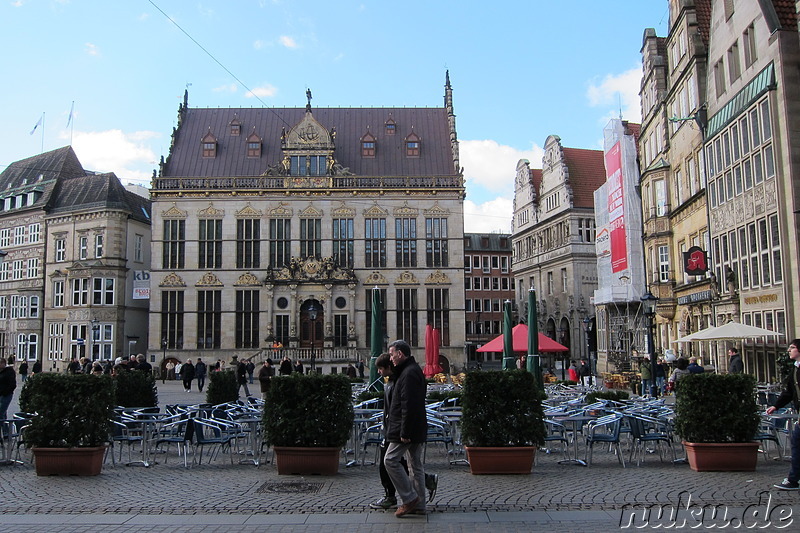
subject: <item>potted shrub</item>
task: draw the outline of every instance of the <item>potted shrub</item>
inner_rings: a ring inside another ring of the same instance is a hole
[[[273,378],[266,398],[263,416],[264,440],[274,448],[279,474],[311,474],[332,475],[338,472],[340,451],[352,434],[354,417],[350,381],[346,376],[317,374],[303,375],[295,373],[290,375]]]
[[[753,441],[760,423],[759,411],[756,400],[756,382],[754,376],[746,374],[705,374],[685,374],[678,383],[676,397],[676,432],[682,437],[690,467],[696,471],[754,471],[757,464],[758,443]]]
[[[216,372],[209,372],[208,377],[209,382],[206,392],[206,402],[212,405],[217,405],[230,402],[236,402],[239,396],[238,392],[239,388],[237,381],[235,372],[231,370]]]
[[[114,377],[115,393],[117,404],[122,407],[158,407],[158,402],[157,389],[154,376],[151,372],[145,372],[138,370],[129,371],[124,369]]]
[[[543,393],[538,389],[533,374],[523,370],[505,371],[487,371],[471,372],[466,377],[461,396],[461,403],[463,412],[461,421],[462,439],[466,446],[468,460],[472,474],[513,473],[530,474],[536,447],[543,445],[546,432],[542,405]]]
[[[109,436],[110,426],[115,401],[114,386],[110,376],[97,376],[86,374],[64,374],[42,373],[30,376],[20,394],[20,409],[35,414],[25,432],[24,440],[33,451],[37,475],[97,475],[101,472],[103,457]]]

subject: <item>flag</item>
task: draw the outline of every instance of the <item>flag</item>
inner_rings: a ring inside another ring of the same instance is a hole
[[[33,135],[37,128],[42,124],[43,118],[44,115],[42,115],[37,122],[33,128],[30,132],[30,135]]]
[[[74,105],[74,101],[72,101],[71,108],[69,113],[68,120],[66,126],[67,129],[69,127],[73,117]]]

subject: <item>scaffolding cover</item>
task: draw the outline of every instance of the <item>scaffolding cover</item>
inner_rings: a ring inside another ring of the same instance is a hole
[[[598,278],[598,288],[594,294],[594,304],[599,305],[611,303],[638,302],[643,294],[645,285],[641,198],[638,188],[640,178],[636,158],[636,145],[634,136],[626,133],[622,120],[612,119],[604,130],[604,151],[607,182],[594,192]]]

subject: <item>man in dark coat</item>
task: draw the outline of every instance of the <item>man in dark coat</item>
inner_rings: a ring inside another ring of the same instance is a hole
[[[396,340],[389,345],[389,354],[395,369],[396,380],[386,398],[387,407],[386,411],[385,432],[388,443],[384,464],[402,502],[395,514],[398,518],[413,512],[424,514],[426,510],[425,499],[425,477],[421,456],[427,433],[427,418],[425,408],[425,400],[427,385],[421,369],[411,354],[411,348],[405,340]],[[399,461],[405,455],[409,470],[408,475]]]
[[[195,376],[197,380],[198,391],[202,393],[207,373],[207,368],[205,364],[199,356],[195,365]]]
[[[8,418],[7,414],[7,410],[11,402],[16,385],[16,374],[13,368],[9,365],[4,357],[0,357],[0,419],[4,420]]]
[[[262,399],[266,400],[267,395],[271,383],[271,379],[275,376],[275,370],[271,359],[267,358],[263,363],[262,367],[258,373],[258,378],[262,395]]]
[[[766,412],[767,416],[791,402],[796,412],[800,407],[800,339],[795,339],[790,344],[788,350],[789,357],[793,363],[790,371],[784,383],[783,391],[772,406],[767,408]],[[791,460],[789,473],[782,483],[773,486],[779,489],[784,490],[800,490],[800,421],[794,420],[791,435]]]
[[[742,360],[737,348],[733,347],[728,350],[728,355],[730,356],[729,363],[729,373],[734,374],[743,373],[744,368]]]
[[[185,392],[190,392],[191,388],[191,383],[195,376],[195,370],[190,358],[186,362],[181,366],[181,370],[180,374],[182,379]]]
[[[242,386],[244,386],[245,394],[246,398],[250,396],[248,385],[247,370],[247,362],[244,360],[240,360],[237,365],[236,370],[237,381],[238,385],[237,390],[237,395]]]

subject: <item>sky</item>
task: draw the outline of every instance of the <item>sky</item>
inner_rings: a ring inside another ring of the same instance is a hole
[[[640,122],[641,45],[645,28],[654,28],[659,36],[667,35],[668,0],[504,0],[492,2],[469,0],[110,0],[0,0],[0,72],[3,80],[0,84],[0,171],[14,161],[71,144],[86,170],[115,173],[123,182],[147,186],[160,157],[168,154],[170,138],[184,90],[188,87],[190,107],[304,107],[306,88],[313,90],[313,107],[442,107],[446,70],[450,72],[461,161],[466,179],[465,222],[466,232],[510,232],[516,163],[523,157],[541,169],[542,147],[550,134],[558,135],[565,147],[602,149],[602,130],[611,117]]]

